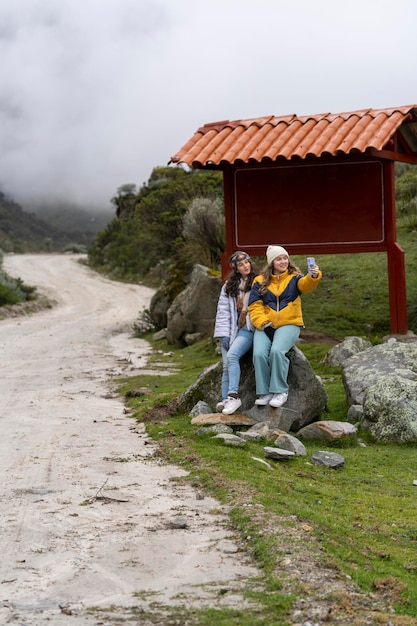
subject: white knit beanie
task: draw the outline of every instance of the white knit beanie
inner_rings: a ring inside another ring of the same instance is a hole
[[[270,245],[267,249],[266,254],[268,265],[270,265],[277,256],[284,255],[289,256],[288,252],[282,246],[276,245]]]

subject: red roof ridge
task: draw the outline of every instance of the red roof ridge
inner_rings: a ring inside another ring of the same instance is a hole
[[[339,113],[325,113],[298,116],[294,114],[279,116],[270,115],[236,120],[223,120],[204,124],[170,161],[176,163],[184,163],[194,167],[217,166],[238,163],[258,163],[268,160],[299,158],[304,159],[308,156],[319,157],[325,154],[333,156],[355,152],[364,152],[370,149],[382,150],[401,126],[409,122],[416,126],[403,135],[411,154],[417,154],[417,104],[377,109],[367,108]]]

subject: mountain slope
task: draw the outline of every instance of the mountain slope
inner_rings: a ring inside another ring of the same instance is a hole
[[[44,213],[45,217],[24,211],[20,205],[0,191],[0,248],[5,252],[15,252],[60,251],[67,246],[73,245],[89,247],[97,233],[103,228],[111,216],[106,214],[99,217],[82,209],[69,207],[62,208],[57,206],[54,210],[50,209]]]

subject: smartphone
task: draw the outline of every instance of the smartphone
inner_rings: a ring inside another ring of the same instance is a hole
[[[307,261],[308,273],[311,274],[312,274],[312,268],[315,267],[316,264],[315,259],[314,257],[307,257]]]

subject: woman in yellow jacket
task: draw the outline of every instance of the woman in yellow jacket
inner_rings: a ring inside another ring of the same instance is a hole
[[[254,404],[281,407],[288,399],[288,385],[287,380],[289,365],[287,353],[295,344],[298,339],[303,322],[301,302],[301,294],[308,293],[316,288],[323,275],[316,264],[309,267],[309,273],[305,275],[291,262],[287,251],[281,245],[271,245],[266,249],[267,265],[261,274],[254,279],[249,299],[248,309],[251,321],[255,328],[253,350],[253,360],[255,372],[257,399]]]

